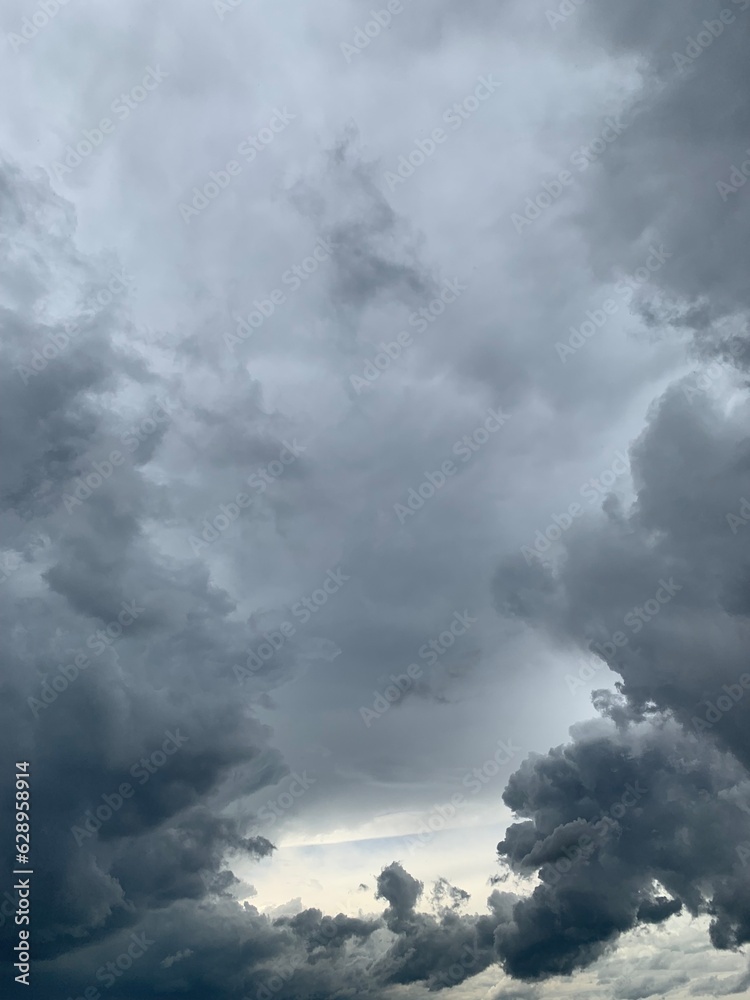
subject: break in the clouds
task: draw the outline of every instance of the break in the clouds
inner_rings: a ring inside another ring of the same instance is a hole
[[[2,977],[31,997],[417,997],[439,990],[461,998],[730,996],[747,990],[745,947],[750,939],[750,670],[747,666],[750,506],[746,244],[749,224],[748,0],[718,2],[398,3],[135,2],[105,11],[91,1],[8,2],[3,9],[0,320],[2,324],[2,805]],[[13,828],[29,818],[29,875]]]

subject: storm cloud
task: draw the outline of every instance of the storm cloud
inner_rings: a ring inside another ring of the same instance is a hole
[[[31,996],[279,998],[454,995],[540,998],[599,974],[597,997],[731,995],[748,987],[738,954],[750,939],[750,671],[748,664],[750,478],[746,253],[750,163],[748,0],[664,2],[393,4],[375,12],[361,0],[147,4],[103,12],[90,3],[34,5],[13,0],[2,10],[4,107],[0,197],[2,697],[2,815],[15,815],[14,764],[30,762]],[[2,974],[12,980],[19,851],[9,822],[3,835]],[[673,934],[679,943],[630,978],[623,955]],[[686,944],[688,920],[707,931],[704,945]],[[499,743],[524,751],[504,766],[495,755]]]

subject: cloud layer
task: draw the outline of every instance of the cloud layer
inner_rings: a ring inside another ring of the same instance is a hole
[[[467,989],[483,972],[530,982],[509,995],[540,996],[544,980],[607,967],[616,946],[676,925],[681,916],[708,918],[713,948],[732,952],[750,940],[748,573],[744,544],[750,521],[747,373],[747,3],[660,3],[537,4],[391,5],[384,25],[358,0],[305,5],[135,3],[105,18],[93,3],[34,9],[18,0],[1,15],[7,53],[1,80],[24,95],[2,112],[7,154],[0,168],[2,367],[2,745],[5,774],[30,761],[33,996],[85,996],[343,997]],[[471,861],[499,881],[481,914],[466,912],[468,893],[437,876],[432,896],[399,851],[377,875],[373,911],[327,916],[315,906],[277,914],[253,895],[252,872],[276,863],[288,834],[304,839],[406,813],[433,820],[459,790],[469,810],[492,809],[500,853]],[[613,973],[602,996],[700,989],[717,996],[745,988],[739,976],[688,983],[677,957],[665,979],[646,968],[636,984]],[[16,893],[9,880],[1,911],[4,973],[10,979]],[[4,871],[18,867],[10,835],[3,839]],[[11,780],[2,783],[4,814],[15,813]]]

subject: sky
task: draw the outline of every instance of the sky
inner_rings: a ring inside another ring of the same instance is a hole
[[[738,996],[750,989],[750,673],[746,654],[750,619],[747,276],[750,157],[747,51],[750,0],[464,0],[318,0],[136,0],[109,6],[90,0],[6,0],[0,12],[0,272],[2,500],[0,504],[2,831],[1,975],[28,998],[269,1000],[416,1000],[438,992],[463,1000],[631,999]]]

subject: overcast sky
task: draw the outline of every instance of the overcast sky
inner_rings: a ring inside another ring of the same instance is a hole
[[[14,816],[14,764],[30,762],[31,997],[144,998],[420,998],[437,989],[464,1000],[584,996],[600,1000],[739,995],[750,985],[744,946],[750,939],[750,674],[748,670],[750,491],[747,239],[750,216],[749,0],[495,0],[370,1],[132,0],[119,6],[84,0],[5,0],[0,13],[0,201],[2,698],[3,815]],[[14,984],[16,844],[11,822],[3,835],[3,977]]]

